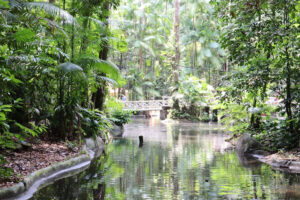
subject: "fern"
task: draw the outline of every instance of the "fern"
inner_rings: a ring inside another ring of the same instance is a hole
[[[62,18],[65,22],[65,23],[72,24],[77,24],[77,22],[75,18],[70,14],[66,11],[52,4],[43,2],[28,2],[30,3],[26,3],[26,6],[31,9],[34,9],[43,10],[49,14],[49,15],[54,16],[58,16]]]

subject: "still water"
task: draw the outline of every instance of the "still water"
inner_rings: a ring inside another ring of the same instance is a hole
[[[122,199],[134,200],[147,199],[205,199],[209,200],[218,199],[300,199],[300,176],[272,170],[270,166],[253,161],[246,160],[237,156],[234,152],[223,151],[227,145],[223,140],[227,137],[219,130],[217,125],[196,123],[183,123],[166,125],[155,119],[146,120],[142,119],[136,120],[125,126],[124,138],[116,139],[105,148],[105,153],[93,161],[88,169],[71,177],[59,180],[54,183],[39,190],[31,199],[36,200],[57,200]],[[139,134],[144,136],[144,145],[139,148],[138,139]]]

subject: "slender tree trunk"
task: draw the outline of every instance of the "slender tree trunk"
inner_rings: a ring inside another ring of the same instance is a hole
[[[63,42],[63,52],[66,53],[68,52],[66,52],[67,48],[67,43],[65,39]],[[66,0],[63,0],[63,10],[66,10]],[[65,30],[65,20],[63,20],[63,27]],[[66,61],[65,60],[65,57],[63,57],[62,62]]]
[[[75,36],[75,25],[73,21],[72,25],[71,34],[71,42],[70,40],[71,46],[71,62],[75,61],[74,60],[74,52],[75,54],[74,50]],[[72,7],[72,13],[71,13],[74,18],[75,16],[75,12],[73,11],[75,6],[75,2],[74,1],[76,0],[72,0],[72,5],[71,3]]]
[[[175,7],[174,14],[174,24],[175,42],[175,58],[173,66],[174,79],[174,83],[177,85],[179,81],[179,71],[178,73],[179,68],[180,56],[179,45],[180,35],[179,31],[180,25],[180,0],[175,0],[175,4],[174,9]]]
[[[205,62],[207,63],[206,64],[208,67],[208,83],[211,84],[211,68],[210,63]]]
[[[139,47],[139,69],[141,73],[143,70],[143,52],[142,47]]]
[[[194,42],[194,67],[195,71],[196,69],[197,65],[196,67],[197,59],[197,42]]]
[[[286,94],[285,107],[288,119],[289,120],[291,120],[293,118],[292,113],[292,103],[291,84],[291,67],[290,60],[289,49],[288,45],[289,45],[288,43],[285,47],[286,66]],[[288,2],[287,0],[285,1],[284,18],[285,30],[288,35],[289,29],[289,14]],[[290,133],[295,134],[293,123],[294,122],[289,122],[289,128]]]
[[[193,70],[196,70],[196,64],[197,60],[196,62],[197,58],[197,42],[196,41],[192,42],[194,43],[193,46]],[[195,18],[193,15],[193,30],[195,31],[196,30],[195,25]]]
[[[141,45],[140,44],[139,51],[139,69],[141,73],[143,70],[143,50]],[[140,17],[139,22],[139,27],[140,25],[139,32],[139,39],[142,43],[143,37],[143,17]],[[143,2],[144,4],[143,0],[141,0],[141,1],[140,5],[142,9],[142,14],[144,11],[142,7],[143,7]]]
[[[89,19],[90,15],[89,11],[87,11],[84,16],[83,27],[84,32],[81,43],[80,52],[80,53],[84,52],[87,48],[87,43],[88,45],[87,39],[88,41],[87,33],[88,31],[87,30],[89,26],[88,27],[89,23]]]
[[[52,25],[50,28],[50,31],[53,35],[54,31],[54,27]],[[56,0],[49,0],[50,5],[51,4],[55,4],[56,2]],[[54,17],[50,17],[49,19],[54,22]]]
[[[103,106],[105,101],[105,97],[107,93],[106,90],[106,83],[105,81],[101,81],[101,83],[99,87],[96,92],[96,93],[93,94],[92,97],[94,104],[95,108],[100,109],[98,110],[103,110]],[[107,60],[108,56],[109,49],[109,45],[107,41],[106,40],[101,43],[101,47],[99,53],[99,59],[103,60]],[[109,4],[108,2],[104,3],[104,4],[102,9],[107,11],[107,15],[99,17],[104,21],[105,21],[105,28],[106,36],[108,33],[108,24],[107,22],[109,15],[108,16],[109,10]],[[102,74],[100,75],[105,76],[105,74]]]
[[[250,122],[251,128],[255,129],[256,128],[255,123],[255,116],[257,116],[253,113],[252,112]],[[252,107],[255,108],[257,104],[257,101],[256,94],[253,101],[253,103]]]
[[[75,35],[75,30],[74,23],[72,23],[72,28],[71,43],[71,62],[73,62],[74,58],[74,49]]]

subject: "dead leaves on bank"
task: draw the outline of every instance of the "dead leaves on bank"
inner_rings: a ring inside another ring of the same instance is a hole
[[[41,144],[34,144],[31,149],[25,151],[25,150],[18,152],[8,152],[4,154],[4,156],[8,162],[5,167],[13,168],[15,175],[8,180],[0,180],[0,188],[3,187],[12,185],[17,182],[21,181],[24,177],[31,173],[35,171],[46,167],[50,165],[55,162],[63,161],[75,156],[79,154],[79,150],[77,147],[76,151],[69,149],[66,144],[61,142],[59,143],[52,143],[44,142]]]

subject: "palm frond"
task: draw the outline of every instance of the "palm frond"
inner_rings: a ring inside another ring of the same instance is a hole
[[[6,64],[9,65],[13,64],[14,63],[29,63],[30,61],[35,62],[36,60],[37,59],[33,56],[29,55],[18,55],[14,56],[9,56],[6,60]]]
[[[143,91],[141,87],[136,86],[135,88],[134,86],[134,90],[141,96],[143,96]]]
[[[143,86],[152,87],[153,85],[153,83],[149,81],[146,81],[142,83]]]
[[[105,23],[97,19],[90,17],[88,18],[90,19],[94,22],[98,24],[101,28],[104,28],[105,24]]]
[[[156,39],[156,37],[151,35],[152,36],[148,36],[143,39],[145,41]]]
[[[73,63],[67,62],[68,63],[63,63],[61,64],[57,67],[59,71],[63,72],[64,73],[80,72],[84,71],[83,70],[81,67]]]
[[[34,9],[43,10],[49,14],[50,15],[54,16],[58,16],[62,18],[65,22],[65,23],[72,24],[77,24],[77,22],[75,18],[70,14],[66,11],[52,4],[44,2],[28,2],[30,3],[26,3],[26,6],[31,9]]]
[[[153,96],[160,97],[161,96],[159,92],[156,90],[152,89],[148,89],[147,92]]]
[[[99,80],[107,82],[113,85],[118,85],[118,83],[114,80],[110,78],[103,76],[98,75],[97,78]]]
[[[155,56],[155,53],[152,47],[146,43],[141,41],[136,41],[138,42],[138,46],[140,46],[149,51],[152,56]]]
[[[88,66],[94,70],[100,73],[103,73],[107,75],[112,79],[116,81],[119,79],[120,74],[119,69],[115,64],[110,61],[107,61],[103,60],[93,57],[85,55],[81,57],[75,62],[83,66]]]
[[[16,22],[18,21],[18,17],[7,10],[1,9],[0,10],[0,16],[4,19],[6,23]]]
[[[21,9],[23,5],[22,4],[21,2],[14,0],[9,0],[8,3],[9,1],[9,5],[12,9],[13,8]]]
[[[67,38],[68,36],[68,35],[61,26],[60,26],[54,21],[50,20],[46,18],[41,18],[44,20],[49,24],[47,25],[51,25],[49,26],[56,28],[62,32]]]
[[[119,68],[112,62],[108,60],[106,61],[107,60],[102,60],[98,59],[98,63],[102,64],[100,65],[99,65],[98,69],[103,72],[108,74],[112,74],[119,75]]]

